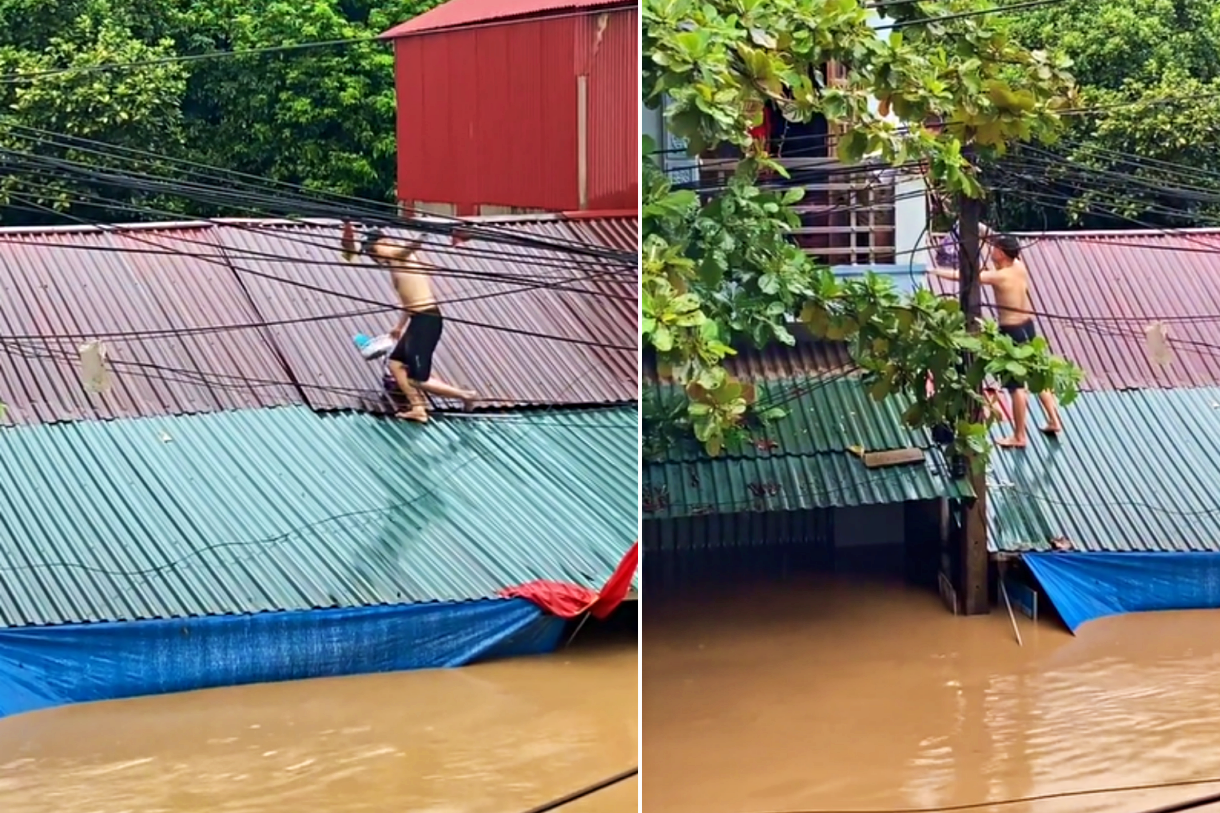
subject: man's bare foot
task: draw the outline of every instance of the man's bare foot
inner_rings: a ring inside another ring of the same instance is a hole
[[[1049,437],[1054,438],[1058,437],[1062,431],[1062,425],[1048,425],[1041,428],[1041,432]]]
[[[477,392],[468,389],[462,399],[463,411],[467,412],[471,412],[477,399]]]
[[[1025,448],[1026,444],[1026,440],[1024,438],[1006,437],[997,441],[996,445],[1002,448],[1015,449]]]
[[[401,420],[407,420],[421,423],[425,423],[429,420],[426,408],[418,407],[409,410],[396,413],[395,417]]]

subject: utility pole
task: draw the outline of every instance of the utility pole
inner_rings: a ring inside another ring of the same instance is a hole
[[[987,530],[986,487],[985,472],[976,469],[974,457],[967,458],[967,475],[976,497],[966,503],[961,536],[961,596],[962,612],[966,615],[989,614]],[[959,301],[971,332],[978,332],[981,326],[982,308],[980,277],[982,255],[980,241],[981,202],[962,193],[958,200],[959,262]],[[977,414],[970,416],[973,422],[982,422],[981,408]]]

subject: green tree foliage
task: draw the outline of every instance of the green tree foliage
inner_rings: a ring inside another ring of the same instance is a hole
[[[338,193],[391,201],[395,182],[395,99],[392,49],[385,43],[374,41],[309,50],[157,63],[156,59],[327,40],[370,37],[435,5],[437,0],[313,0],[249,4],[228,0],[0,0],[0,77],[0,146],[105,167],[121,164],[89,150],[53,144],[23,127],[88,138]],[[5,175],[4,190],[82,216],[139,220],[136,212],[81,199],[93,196],[201,215],[225,213],[205,204],[145,195],[96,183],[67,182],[55,171],[37,172],[25,167]],[[176,170],[155,160],[136,165],[124,160],[122,167],[165,176]],[[29,214],[8,210],[3,222],[20,224]],[[117,63],[143,63],[119,69],[87,70]]]
[[[1053,49],[1073,61],[1083,107],[1090,112],[1070,116],[1064,139],[1049,155],[1041,152],[1021,155],[1004,162],[992,176],[996,185],[1015,187],[1012,193],[1001,197],[1000,221],[1009,228],[1036,230],[1081,226],[1100,228],[1139,228],[1137,221],[1159,226],[1220,225],[1220,155],[1213,149],[1215,122],[1220,116],[1220,5],[1210,0],[1114,0],[1104,3],[1072,0],[1008,16],[1001,23],[1013,36],[1034,47]]]
[[[849,341],[875,399],[903,392],[914,400],[904,419],[913,427],[952,427],[958,453],[986,454],[986,423],[994,418],[980,393],[985,376],[1002,374],[1057,392],[1069,403],[1080,375],[1074,367],[1050,354],[1044,341],[1017,348],[991,325],[974,335],[956,302],[924,293],[905,301],[878,277],[843,283],[791,244],[788,233],[798,222],[790,207],[802,193],[759,187],[760,169],[784,174],[783,168],[758,151],[748,134],[763,100],[775,101],[789,120],[806,121],[819,114],[847,134],[838,141],[839,159],[854,164],[869,155],[898,166],[926,159],[932,180],[949,193],[982,194],[966,146],[983,158],[1003,155],[1012,141],[1054,139],[1061,122],[1055,110],[1073,104],[1069,64],[1042,51],[1028,51],[982,16],[934,18],[973,7],[968,3],[895,3],[902,26],[879,38],[869,22],[870,9],[857,0],[644,0],[644,101],[654,109],[668,96],[667,127],[688,142],[692,154],[731,143],[745,156],[728,186],[704,199],[689,191],[675,190],[649,157],[645,159],[642,276],[643,337],[663,372],[683,384],[688,401],[684,418],[711,455],[740,439],[755,411],[752,390],[729,376],[722,363],[737,341],[794,343],[786,321],[796,314],[820,338]],[[822,67],[832,61],[848,67],[844,84],[827,83]],[[898,126],[881,113],[889,110],[908,126]],[[946,123],[941,129],[922,126],[931,119]]]
[[[205,163],[339,193],[392,201],[396,167],[395,100],[392,50],[383,42],[370,42],[309,52],[259,55],[223,60],[208,60],[193,69],[185,104],[192,153]],[[344,4],[331,0],[267,3],[254,9],[239,0],[209,0],[203,3],[186,1],[184,8],[180,46],[191,51],[255,48],[272,44],[346,39],[375,35],[435,4],[409,4],[398,0]]]

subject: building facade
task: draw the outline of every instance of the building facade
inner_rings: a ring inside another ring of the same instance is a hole
[[[460,216],[542,212],[635,210],[638,199],[638,10],[635,4],[612,0],[517,0],[493,4],[487,0],[453,0],[382,34],[394,44],[397,93],[398,197],[405,209]]]

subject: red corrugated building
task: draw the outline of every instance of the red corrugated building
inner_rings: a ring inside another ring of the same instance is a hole
[[[437,213],[463,216],[531,211],[636,210],[638,200],[639,83],[638,8],[620,0],[452,0],[382,34],[394,43],[397,92],[398,196],[404,205]]]

